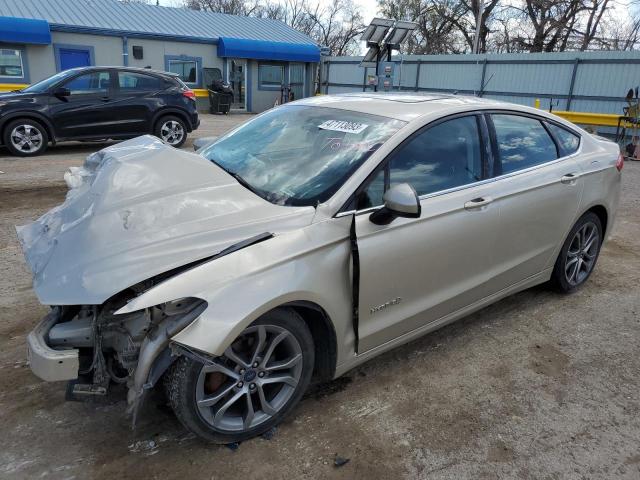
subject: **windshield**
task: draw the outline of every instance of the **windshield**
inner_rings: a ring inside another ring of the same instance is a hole
[[[278,205],[313,206],[330,198],[367,158],[406,123],[401,121],[379,116],[338,109],[303,105],[285,105],[269,111],[233,131],[202,151],[202,155],[230,173],[243,185],[269,201]]]
[[[50,89],[51,87],[65,78],[76,73],[75,69],[67,70],[56,74],[32,85],[20,91],[27,93],[43,93]]]

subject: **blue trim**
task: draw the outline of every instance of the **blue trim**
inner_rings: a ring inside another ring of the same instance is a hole
[[[123,66],[128,66],[129,63],[128,58],[129,60],[128,45],[128,40],[127,36],[123,36],[122,38],[123,48]]]
[[[164,58],[165,70],[170,72],[169,64],[171,60],[190,61],[196,61],[196,82],[184,82],[190,87],[195,88],[199,88],[202,84],[202,57],[195,57],[184,55],[165,55]]]
[[[95,65],[95,54],[93,46],[70,44],[65,44],[53,43],[55,63],[57,72],[61,72],[60,49],[66,49],[84,51],[88,52],[90,57],[90,65],[93,66]]]
[[[246,63],[246,83],[245,87],[246,93],[246,112],[252,112],[252,74],[253,62],[248,60]]]
[[[47,45],[51,43],[51,35],[49,25],[47,21],[39,19],[20,18],[4,16],[0,16],[0,42],[27,44],[38,44]]]
[[[274,62],[259,62],[258,65],[258,85],[257,83],[258,90],[265,91],[280,91],[282,85],[286,84],[287,74],[287,64]],[[282,67],[283,75],[282,81],[281,85],[273,86],[262,86],[262,77],[261,66],[275,66]]]
[[[2,49],[16,50],[20,51],[21,58],[22,64],[22,77],[6,77],[0,76],[0,83],[13,84],[17,84],[30,83],[30,79],[29,68],[27,58],[27,52],[25,47],[21,45],[1,44],[0,47]]]
[[[215,45],[219,42],[217,38],[178,36],[170,34],[151,33],[147,32],[109,29],[57,24],[50,24],[51,31],[55,31],[67,33],[79,33],[106,36],[115,36],[119,37],[126,36],[130,38],[137,38],[159,40],[165,40],[181,42],[194,43],[211,44]]]
[[[317,45],[311,44],[276,42],[260,40],[254,40],[224,37],[220,37],[218,41],[218,56],[265,60],[273,60],[303,62],[320,62],[320,50]]]

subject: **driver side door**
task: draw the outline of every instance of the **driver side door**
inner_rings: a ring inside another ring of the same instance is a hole
[[[439,319],[481,299],[488,295],[499,219],[498,211],[489,194],[490,186],[482,182],[486,176],[486,166],[490,148],[486,139],[486,124],[481,116],[465,114],[428,125],[411,136],[390,155],[357,193],[355,224],[360,263],[359,305],[359,353],[365,352]],[[391,185],[407,182],[417,191],[421,205],[420,218],[397,218],[387,225],[377,225],[369,220],[371,212],[382,204],[382,195]]]

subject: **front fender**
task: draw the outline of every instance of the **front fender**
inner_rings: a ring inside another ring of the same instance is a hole
[[[185,297],[193,297],[205,300],[208,306],[200,316],[171,340],[213,355],[220,355],[247,326],[266,312],[286,303],[304,301],[311,302],[323,308],[334,324],[337,338],[351,338],[351,311],[350,250],[348,239],[349,217],[312,224],[301,229],[279,235],[195,267],[165,281],[133,300],[118,313],[133,311]],[[338,344],[338,357],[342,347]]]

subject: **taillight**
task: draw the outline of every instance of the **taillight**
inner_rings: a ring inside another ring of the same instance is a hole
[[[623,169],[624,165],[624,158],[622,153],[619,154],[621,155],[619,155],[615,165],[617,170],[620,172]]]
[[[196,96],[194,91],[190,89],[189,89],[182,91],[183,96],[195,100]]]

